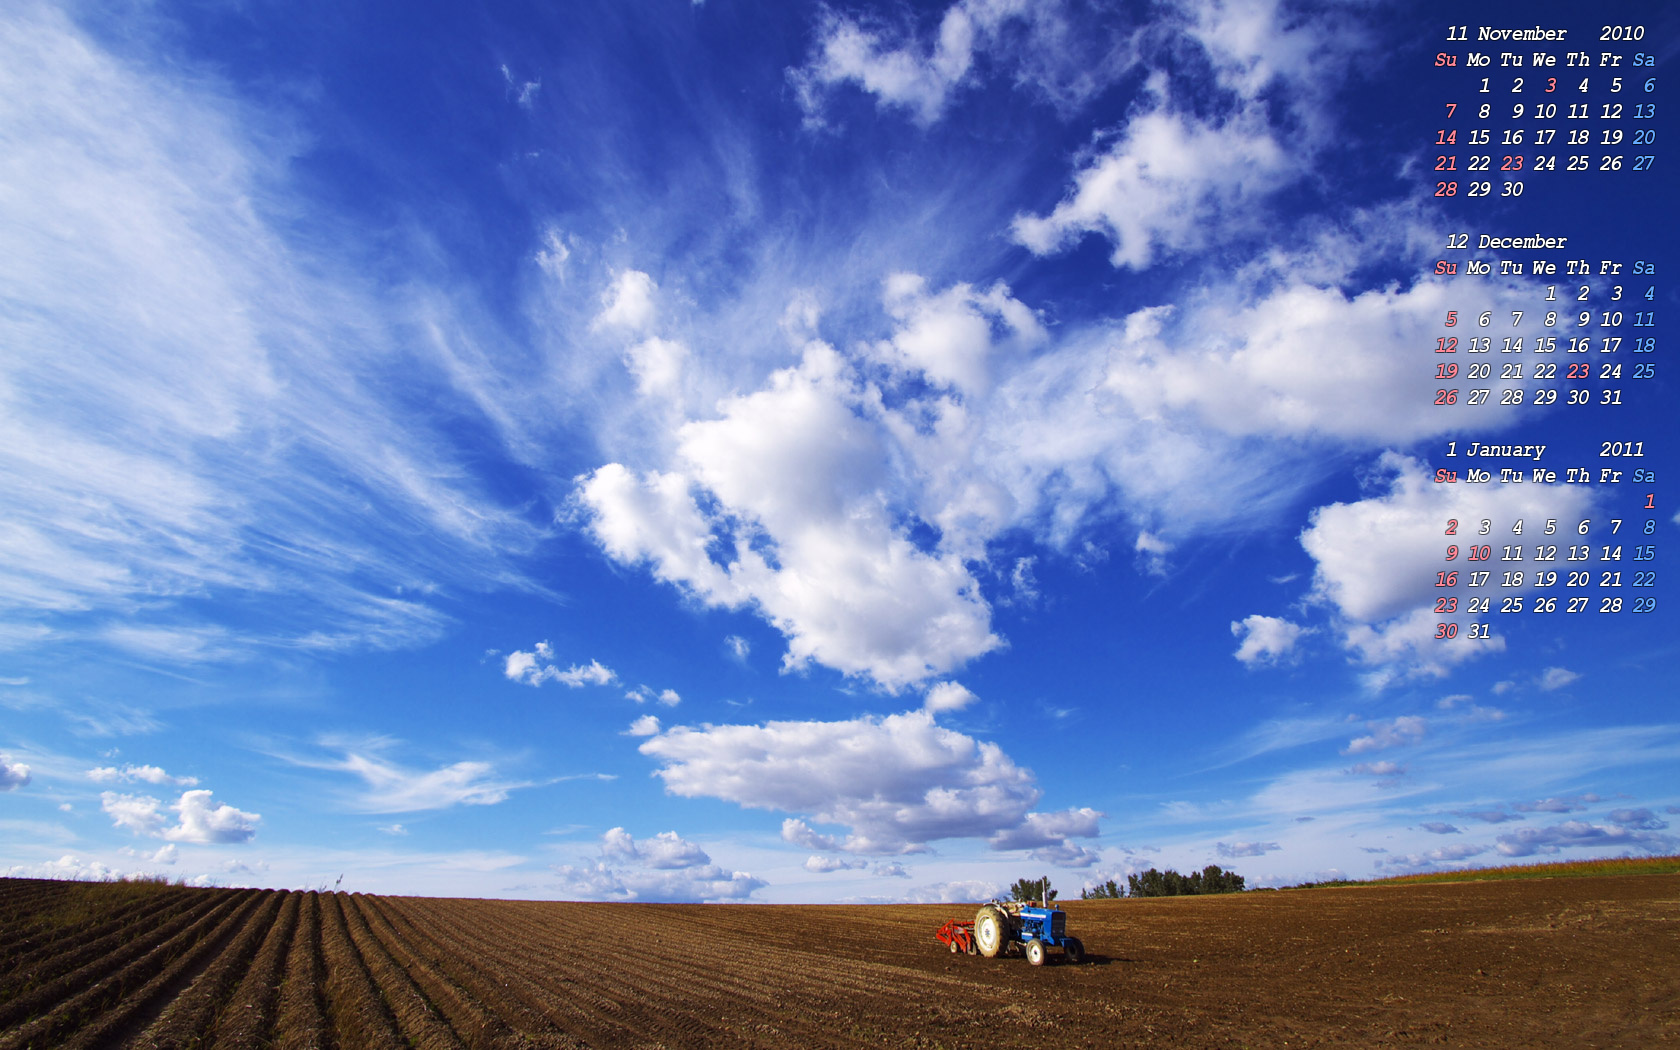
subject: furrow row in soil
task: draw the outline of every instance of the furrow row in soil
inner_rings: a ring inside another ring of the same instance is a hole
[[[323,910],[320,893],[310,891],[300,900],[296,929],[288,950],[276,1010],[274,1046],[280,1050],[338,1050],[326,1009],[325,996],[326,969],[322,942]]]
[[[761,1001],[758,1016],[785,1019],[785,1004],[779,1006],[751,982],[736,980],[713,958],[710,970],[678,965],[668,953],[653,953],[647,927],[631,921],[629,930],[612,929],[617,918],[631,919],[637,912],[603,907],[593,919],[597,926],[612,933],[604,940],[576,921],[585,910],[574,908],[554,910],[552,917],[526,928],[525,938],[542,952],[538,982],[558,991],[585,992],[595,998],[616,1004],[627,1027],[661,1038],[677,1038],[688,1044],[749,1045],[760,1040],[738,1022],[749,997]],[[510,956],[492,954],[485,961],[511,965]],[[500,922],[511,914],[503,909],[485,909]]]
[[[506,1021],[485,1005],[478,992],[449,965],[450,952],[402,919],[391,906],[391,899],[357,896],[356,903],[373,931],[395,960],[420,986],[466,1045],[474,1050],[509,1050],[530,1045],[512,1030]]]
[[[0,1002],[5,1002],[97,961],[107,961],[115,953],[139,950],[145,939],[166,938],[215,905],[214,896],[181,894],[157,899],[137,900],[119,908],[108,921],[94,924],[88,929],[71,928],[56,932],[27,955],[20,954],[17,967],[0,977]],[[0,1009],[0,1025],[6,1024],[7,1011]]]
[[[202,937],[238,905],[236,892],[204,893],[191,913],[160,929],[147,929],[143,923],[135,923],[133,939],[101,957],[38,986],[0,1006],[0,1027],[12,1029],[0,1038],[0,1050],[18,1046],[43,1045],[41,1031],[60,1031],[65,1019],[87,1015],[120,996],[124,990],[142,983]]]
[[[350,936],[342,905],[343,895],[336,893],[322,894],[322,944],[326,970],[327,1009],[335,1029],[337,1043],[346,1050],[396,1050],[407,1045],[396,1020]]]
[[[486,980],[499,983],[503,991],[523,1005],[526,1018],[541,1018],[541,1027],[520,1026],[529,1034],[540,1038],[540,1045],[588,1047],[622,1045],[626,1030],[618,1004],[593,996],[583,989],[558,993],[535,975],[544,972],[542,953],[531,967],[510,966],[494,952],[523,944],[524,932],[497,924],[491,913],[478,906],[481,902],[423,901],[405,902],[421,906],[405,913],[417,924],[434,929],[441,943],[447,943]]]
[[[389,950],[369,928],[358,895],[348,894],[338,897],[351,939],[398,1025],[406,1042],[419,1050],[465,1050],[464,1045],[419,985],[392,956]]]
[[[221,902],[214,911],[104,979],[18,1030],[21,1045],[62,1047],[77,1050],[115,1045],[118,1035],[136,1030],[149,1020],[148,1010],[162,1007],[170,996],[185,987],[242,925],[260,902],[261,891],[229,890],[212,894]],[[10,1050],[12,1045],[0,1040],[0,1046]]]
[[[283,900],[276,918],[263,933],[262,942],[240,980],[216,1017],[213,1029],[205,1042],[216,1050],[252,1050],[267,1045],[275,1021],[285,960],[296,929],[303,893],[282,891]]]
[[[200,1045],[212,1026],[217,1012],[247,972],[252,961],[281,908],[286,891],[262,891],[257,907],[234,933],[227,945],[182,991],[163,1003],[155,1019],[126,1044],[132,1050],[151,1050]],[[141,1021],[137,1018],[134,1027],[141,1028]]]

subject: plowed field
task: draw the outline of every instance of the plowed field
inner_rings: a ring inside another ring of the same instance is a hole
[[[536,903],[0,879],[0,1050],[55,1047],[399,1048],[652,1047],[1366,1047],[1432,1045],[1475,1047],[1680,1047],[1680,875],[1650,875],[1318,889],[1209,897],[1068,903],[1069,929],[1085,942],[1087,961],[1034,968],[1018,957],[994,960],[950,954],[930,936],[942,919],[973,915],[965,906],[758,906]]]

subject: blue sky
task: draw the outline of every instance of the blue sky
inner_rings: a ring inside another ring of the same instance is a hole
[[[1518,861],[1677,851],[1680,659],[1654,552],[1675,542],[1673,384],[1660,349],[1635,357],[1634,312],[1673,310],[1673,207],[1661,171],[1597,171],[1603,154],[1636,155],[1634,106],[1661,98],[1673,17],[1622,53],[1625,95],[1591,68],[1588,105],[1625,104],[1626,119],[1590,118],[1592,171],[1489,175],[1493,197],[1436,199],[1437,133],[1575,126],[1475,108],[1481,70],[1433,66],[1457,5],[1110,3],[769,4],[654,3],[9,5],[0,30],[0,872],[81,877],[151,872],[207,883],[496,897],[792,901],[977,899],[1022,876],[1048,875],[1065,892],[1148,867],[1225,865],[1261,885]],[[1490,355],[1489,404],[1434,405],[1447,312],[1532,352]],[[1436,275],[1437,259],[1618,259],[1624,276]],[[1477,467],[1625,469],[1622,483],[1435,484],[1435,469]],[[1618,354],[1539,356],[1535,342],[1620,306],[1628,316]],[[1486,518],[1495,581],[1476,591],[1445,557],[1450,518],[1467,553]],[[1568,252],[1447,250],[1453,233],[1570,236]],[[1561,7],[1490,4],[1478,24],[1596,29]],[[1588,562],[1541,561],[1547,520]],[[1540,456],[1470,459],[1470,443],[1547,446]],[[1643,459],[1601,457],[1609,440],[1642,442]],[[1535,375],[1591,356],[1590,379]]]

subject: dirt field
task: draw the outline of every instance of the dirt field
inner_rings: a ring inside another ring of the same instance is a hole
[[[1089,958],[1079,966],[950,955],[931,935],[940,920],[973,915],[963,906],[733,906],[535,903],[0,880],[0,1050],[54,1047],[416,1048],[495,1047],[1316,1047],[1680,1047],[1680,875],[1646,875],[1405,886],[1350,887],[1159,900],[1068,902],[1069,930],[1083,939]]]

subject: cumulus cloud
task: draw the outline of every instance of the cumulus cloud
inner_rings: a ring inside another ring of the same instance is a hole
[[[1523,857],[1539,854],[1556,854],[1567,848],[1599,848],[1632,847],[1651,852],[1672,851],[1680,842],[1676,837],[1628,826],[1595,824],[1572,820],[1543,827],[1526,827],[1497,837],[1495,848],[1502,856]]]
[[[1582,676],[1578,673],[1562,667],[1547,667],[1540,675],[1537,683],[1543,691],[1553,691],[1564,688],[1579,680]]]
[[[652,714],[645,714],[634,720],[626,731],[628,735],[641,737],[657,735],[660,731],[660,720]]]
[[[962,880],[936,883],[914,888],[907,892],[903,899],[910,903],[931,903],[952,904],[976,902],[997,898],[1001,892],[1001,888],[997,883],[984,880]]]
[[[674,831],[667,831],[637,842],[624,827],[615,827],[603,834],[602,855],[610,860],[638,862],[646,867],[657,869],[691,868],[710,864],[711,858],[700,847],[682,838]]]
[[[1250,666],[1281,662],[1291,654],[1300,638],[1309,633],[1309,629],[1281,618],[1252,614],[1242,620],[1231,622],[1231,633],[1239,639],[1239,646],[1234,655],[1240,661]]]
[[[1406,767],[1391,761],[1384,760],[1370,763],[1357,763],[1347,771],[1353,774],[1386,777],[1403,775],[1406,771]]]
[[[1569,523],[1589,515],[1590,499],[1579,485],[1510,484],[1491,487],[1433,483],[1431,471],[1419,461],[1387,452],[1380,460],[1380,469],[1390,475],[1387,492],[1350,503],[1338,503],[1315,509],[1300,543],[1315,560],[1314,596],[1338,612],[1345,645],[1363,662],[1379,669],[1370,679],[1375,686],[1409,676],[1442,676],[1462,661],[1505,648],[1502,637],[1471,639],[1465,630],[1452,639],[1436,638],[1437,624],[1456,617],[1435,613],[1436,600],[1447,597],[1463,607],[1481,591],[1472,586],[1474,569],[1462,560],[1448,567],[1443,557],[1449,544],[1467,547],[1477,536],[1483,518],[1508,531],[1520,519],[1542,530],[1549,519]],[[1455,585],[1436,587],[1440,571],[1457,571]],[[1459,521],[1459,535],[1447,536],[1448,521]],[[1524,544],[1532,556],[1533,543]]]
[[[1262,856],[1269,852],[1282,850],[1281,846],[1275,842],[1248,842],[1240,841],[1233,843],[1217,842],[1215,848],[1216,852],[1219,856],[1227,858],[1253,857]]]
[[[166,807],[180,816],[178,822],[171,826],[165,813],[165,803],[154,797],[105,792],[101,796],[103,811],[112,818],[115,826],[127,828],[134,833],[163,838],[173,842],[208,844],[243,843],[254,836],[261,815],[242,811],[228,804],[213,804],[211,790],[198,789],[184,792],[177,802]]]
[[[1029,772],[1019,767],[997,746],[936,725],[931,712],[920,710],[882,717],[866,716],[838,722],[774,721],[764,724],[671,728],[642,744],[640,750],[663,763],[656,772],[671,793],[686,797],[715,797],[748,807],[806,814],[819,823],[847,827],[845,837],[818,835],[802,818],[784,822],[783,838],[808,848],[879,854],[919,852],[938,839],[969,837],[991,838],[996,848],[1047,847],[1069,835],[1095,834],[1097,813],[1086,809],[1039,815],[1030,811],[1041,794]]]
[[[557,682],[572,688],[579,688],[585,685],[609,685],[617,680],[616,673],[593,659],[587,664],[573,665],[564,669],[553,663],[554,654],[548,642],[538,642],[532,651],[515,650],[505,658],[504,675],[510,680],[535,687],[550,681]]]
[[[656,576],[726,609],[753,606],[789,638],[783,668],[795,671],[814,661],[895,689],[940,673],[998,646],[978,584],[959,557],[922,551],[893,523],[879,497],[889,480],[887,451],[879,431],[860,416],[859,392],[843,359],[827,346],[812,344],[798,366],[776,372],[766,389],[722,401],[718,418],[687,423],[676,434],[685,472],[636,474],[615,462],[578,480],[592,536],[616,561],[648,564]]]
[[[652,325],[656,315],[654,299],[656,286],[649,274],[636,270],[625,270],[616,275],[611,285],[602,295],[603,308],[593,321],[595,328],[616,328],[637,332],[644,331]]]
[[[726,870],[712,863],[706,851],[672,831],[663,832],[650,839],[636,840],[625,828],[615,826],[602,836],[600,861],[578,865],[560,865],[552,869],[560,879],[556,888],[564,895],[580,899],[662,901],[723,900],[743,900],[767,883],[746,872]]]
[[[813,855],[804,860],[803,866],[805,870],[815,873],[827,873],[836,871],[864,869],[869,867],[870,862],[862,859],[850,860],[844,858]]]
[[[1129,24],[1118,18],[1077,19],[1062,0],[956,0],[926,32],[917,27],[825,10],[806,63],[788,74],[810,127],[824,126],[825,100],[838,89],[849,84],[872,96],[880,109],[904,112],[923,127],[938,121],[964,87],[980,82],[987,72],[1006,74],[1013,85],[1064,110],[1092,97],[1133,65],[1136,55]]]
[[[1419,853],[1395,854],[1377,861],[1377,866],[1392,869],[1413,869],[1428,868],[1441,864],[1455,864],[1488,852],[1487,846],[1464,843],[1439,847]]]
[[[944,681],[935,684],[928,689],[925,695],[924,709],[932,713],[960,710],[974,702],[977,698],[972,692],[958,682],[952,681]]]
[[[840,841],[832,836],[820,834],[813,829],[804,821],[797,818],[788,818],[783,821],[781,837],[789,843],[819,850],[836,850],[841,848]]]
[[[1648,808],[1624,808],[1611,811],[1606,817],[1610,822],[1619,826],[1639,830],[1660,830],[1668,828],[1668,823],[1657,816]]]
[[[634,701],[639,704],[652,700],[666,706],[675,706],[681,702],[681,697],[675,690],[667,688],[657,692],[645,685],[641,685],[625,694],[626,698]]]
[[[189,776],[183,777],[172,776],[160,767],[149,765],[140,766],[129,764],[122,767],[98,767],[88,770],[85,775],[91,780],[99,783],[140,781],[156,785],[169,785],[191,787],[198,783],[198,778]]]
[[[25,764],[12,761],[8,756],[0,755],[0,791],[8,791],[25,786],[30,783],[31,779],[30,767]]]
[[[1401,716],[1389,722],[1370,723],[1368,727],[1373,730],[1370,734],[1354,738],[1343,751],[1344,754],[1358,754],[1417,743],[1424,736],[1427,728],[1426,720],[1417,716]]]
[[[913,273],[896,273],[887,278],[884,304],[897,329],[889,339],[873,344],[872,353],[878,360],[908,374],[919,374],[929,382],[971,396],[985,394],[992,386],[993,356],[1002,353],[1018,354],[1047,340],[1047,334],[1032,311],[1010,295],[1008,287],[1000,282],[982,293],[961,282],[937,294],[928,291],[925,279]]]
[[[1288,152],[1279,147],[1258,108],[1217,122],[1160,110],[1133,118],[1109,150],[1075,175],[1072,191],[1048,216],[1018,215],[1012,233],[1019,242],[1039,256],[1055,253],[1087,232],[1100,232],[1114,244],[1110,260],[1115,267],[1146,269],[1159,251],[1173,252],[1201,247],[1209,232],[1235,222],[1246,225],[1241,209],[1280,184],[1291,168]]]
[[[1523,812],[1565,813],[1586,809],[1588,804],[1600,802],[1602,798],[1592,792],[1578,796],[1560,797],[1550,797],[1545,799],[1516,804],[1513,808]]]

